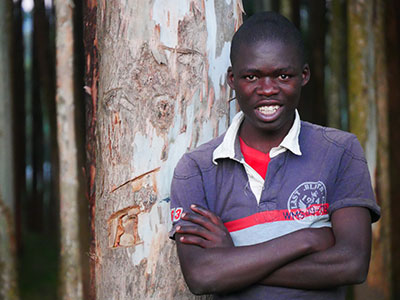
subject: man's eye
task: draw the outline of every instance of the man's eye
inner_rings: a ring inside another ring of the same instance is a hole
[[[257,76],[253,75],[249,75],[245,76],[245,79],[249,81],[253,81],[257,80]]]
[[[280,74],[279,77],[281,80],[286,80],[290,78],[290,76],[286,74]]]

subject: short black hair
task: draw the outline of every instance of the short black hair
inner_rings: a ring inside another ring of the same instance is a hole
[[[298,50],[298,54],[301,64],[304,65],[306,61],[305,46],[300,32],[293,23],[283,16],[275,12],[261,12],[255,14],[246,20],[240,27],[234,35],[232,39],[230,56],[231,64],[233,65],[236,58],[236,55],[239,51],[240,46],[244,44],[250,45],[262,41],[279,41],[294,47]]]

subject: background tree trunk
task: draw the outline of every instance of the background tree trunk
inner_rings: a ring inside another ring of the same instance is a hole
[[[279,12],[284,16],[294,23],[299,29],[300,25],[300,0],[280,0],[279,3]]]
[[[325,57],[325,40],[326,18],[325,20],[326,9],[325,0],[320,0],[318,1],[308,1],[308,14],[307,18],[303,18],[301,26],[304,38],[308,52],[306,57],[310,66],[311,74],[311,81],[303,88],[299,109],[301,119],[322,125],[326,125],[326,109],[324,96],[324,79]],[[307,11],[305,8],[303,11]]]
[[[96,275],[97,299],[187,299],[194,298],[187,289],[182,277],[175,249],[175,243],[167,238],[171,224],[169,213],[169,195],[170,183],[174,167],[184,152],[224,132],[232,115],[236,112],[235,103],[227,104],[229,96],[225,78],[226,70],[229,65],[229,49],[232,35],[241,22],[241,1],[184,1],[180,0],[160,1],[137,0],[128,2],[112,1],[98,1],[97,21],[99,56],[99,94],[96,131],[97,138],[95,231],[96,239]]]
[[[18,184],[14,184],[15,198],[15,208],[16,238],[15,236],[17,252],[21,252],[22,208],[22,204],[26,196],[26,177],[25,173],[26,161],[26,132],[25,134],[26,120],[25,93],[24,60],[23,32],[22,29],[23,20],[22,6],[22,0],[14,1],[13,10],[12,43],[13,44],[12,51],[13,55],[12,60],[13,110],[14,152],[14,182]]]
[[[360,286],[356,286],[354,290],[354,297],[358,299],[391,299],[392,288],[392,273],[391,230],[390,226],[391,222],[390,213],[391,206],[389,168],[389,141],[388,118],[388,87],[385,54],[385,33],[384,20],[385,16],[384,3],[377,1],[366,1],[354,0],[348,2],[347,8],[348,20],[348,67],[349,80],[348,84],[349,120],[350,131],[356,134],[364,148],[377,200],[382,210],[382,217],[381,221],[373,225],[373,234],[372,253],[369,276],[366,283]]]
[[[58,142],[60,165],[60,212],[61,228],[60,232],[61,238],[61,298],[67,300],[78,300],[83,299],[79,234],[79,210],[78,203],[79,199],[78,158],[78,153],[75,126],[74,81],[74,53],[73,30],[73,4],[71,1],[55,0],[56,16],[56,56],[57,90],[56,94],[57,108]]]
[[[400,2],[395,0],[387,0],[385,3],[385,36],[386,48],[384,54],[387,60],[386,70],[387,68],[388,92],[388,105],[389,139],[390,143],[389,148],[389,155],[390,163],[389,167],[390,177],[390,212],[387,213],[390,218],[390,249],[392,261],[389,262],[391,278],[391,289],[390,293],[391,299],[400,299],[400,219],[397,214],[400,209],[400,189],[398,188],[400,175],[400,153],[399,149],[400,141],[400,100],[400,87],[399,83],[400,73],[400,41],[399,37],[400,27]]]
[[[0,299],[11,300],[17,299],[16,268],[15,229],[14,214],[15,196],[14,189],[14,181],[12,125],[12,100],[11,63],[11,35],[12,9],[13,1],[1,1],[0,4],[0,35],[0,132]]]
[[[328,63],[328,74],[325,80],[326,92],[325,92],[327,104],[327,122],[328,126],[345,130],[348,130],[347,113],[347,71],[346,67],[347,63],[346,16],[346,4],[344,0],[332,0],[330,3],[330,25],[328,39],[328,49],[329,53],[327,57]]]
[[[97,0],[85,0],[83,18],[84,30],[84,38],[85,75],[84,90],[85,88],[86,120],[86,163],[85,167],[86,183],[86,195],[89,205],[89,217],[90,243],[89,256],[90,282],[88,292],[89,299],[96,300],[96,277],[95,273],[96,269],[96,254],[95,218],[96,196],[95,189],[96,167],[96,130],[98,98],[98,79],[99,75],[98,68],[98,54],[97,31]]]

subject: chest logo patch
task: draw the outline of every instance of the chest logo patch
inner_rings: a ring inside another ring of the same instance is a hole
[[[326,203],[327,193],[325,185],[321,180],[317,182],[305,182],[301,184],[293,191],[288,200],[288,209],[290,216],[290,218],[301,222],[311,222],[319,217],[328,213],[328,204]]]

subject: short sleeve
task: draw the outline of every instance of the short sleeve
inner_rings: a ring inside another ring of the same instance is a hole
[[[169,233],[169,237],[173,239],[176,232],[176,226],[187,222],[181,219],[181,217],[184,212],[191,212],[190,205],[195,204],[207,208],[208,207],[204,191],[204,187],[201,172],[198,166],[194,160],[190,158],[188,154],[185,154],[178,163],[175,169],[171,185],[171,212],[172,228]]]
[[[338,170],[336,181],[332,196],[329,201],[329,213],[330,215],[335,211],[341,208],[358,206],[368,208],[371,214],[372,222],[376,222],[380,217],[380,208],[376,203],[374,194],[371,183],[371,179],[366,160],[361,146],[356,137],[353,136],[343,153]]]

